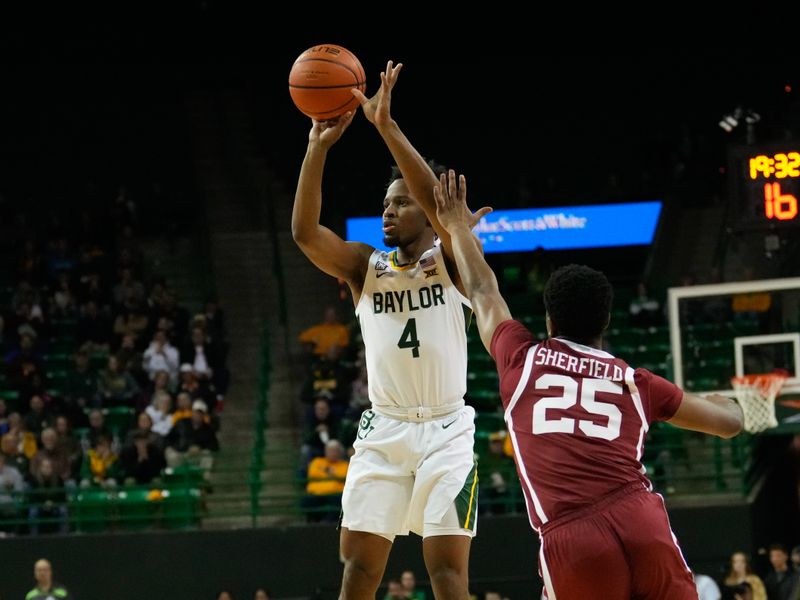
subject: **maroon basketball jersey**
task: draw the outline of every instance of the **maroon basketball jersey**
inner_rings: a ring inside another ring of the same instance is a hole
[[[491,347],[500,378],[500,390],[521,483],[526,499],[531,524],[538,532],[544,524],[591,505],[600,498],[632,482],[641,482],[644,488],[652,489],[641,461],[644,442],[650,423],[670,419],[679,407],[683,393],[677,386],[644,369],[635,369],[606,352],[561,338],[552,338],[539,343],[521,323],[511,320],[500,323],[494,334]]]

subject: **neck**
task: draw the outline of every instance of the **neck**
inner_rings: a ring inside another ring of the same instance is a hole
[[[418,260],[422,253],[428,250],[434,246],[434,236],[425,234],[420,236],[413,241],[405,245],[397,247],[397,254],[396,254],[398,266],[403,266],[414,263]]]
[[[573,337],[555,333],[550,337],[559,337],[575,343],[579,344],[600,350],[602,350],[602,336],[588,340],[580,340]]]

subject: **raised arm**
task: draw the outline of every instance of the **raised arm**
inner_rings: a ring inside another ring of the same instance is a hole
[[[743,425],[743,412],[741,406],[731,399],[717,394],[703,397],[685,393],[677,411],[668,422],[678,427],[710,434],[725,438],[731,438],[741,432]]]
[[[467,295],[471,300],[476,316],[481,340],[489,352],[494,331],[500,323],[512,318],[506,302],[500,294],[496,276],[485,260],[480,244],[471,231],[472,215],[466,205],[466,178],[461,174],[457,185],[455,172],[451,169],[446,178],[443,173],[434,190],[438,219],[449,235],[458,269]]]
[[[377,93],[369,100],[357,88],[351,91],[358,98],[367,119],[375,125],[393,157],[411,194],[423,209],[440,241],[444,254],[451,264],[456,265],[455,258],[449,233],[438,220],[433,189],[438,184],[438,179],[426,161],[414,147],[391,116],[391,92],[396,83],[403,65],[399,62],[395,67],[392,61],[388,61],[385,71],[381,73],[381,85]],[[473,224],[491,209],[483,208],[471,216]],[[461,287],[458,273],[454,273],[455,283]]]
[[[355,301],[358,297],[368,264],[369,257],[373,249],[366,244],[346,242],[328,228],[319,223],[322,198],[321,186],[323,171],[328,150],[341,136],[352,120],[355,112],[349,112],[337,120],[327,121],[314,121],[309,137],[309,142],[298,180],[292,215],[292,234],[295,241],[306,256],[325,273],[345,280],[349,283],[354,296]]]

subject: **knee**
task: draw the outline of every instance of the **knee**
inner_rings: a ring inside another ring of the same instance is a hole
[[[356,556],[345,557],[344,568],[344,577],[349,580],[372,581],[379,583],[384,571],[378,563],[367,558]]]
[[[466,581],[467,575],[466,569],[463,569],[457,565],[451,564],[443,564],[432,567],[429,571],[429,575],[433,584],[437,586],[450,586],[454,584],[462,583]]]

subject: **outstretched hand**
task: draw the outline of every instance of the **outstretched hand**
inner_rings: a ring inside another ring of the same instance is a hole
[[[450,169],[447,174],[441,174],[439,184],[434,187],[434,196],[436,203],[437,218],[446,231],[451,232],[460,226],[465,225],[470,229],[477,225],[481,218],[493,211],[492,207],[483,207],[474,213],[469,209],[466,203],[467,186],[465,175],[460,175],[457,180],[455,171]]]
[[[312,119],[313,126],[309,134],[309,142],[317,142],[327,148],[331,146],[336,142],[351,123],[355,114],[356,110],[351,110],[337,118],[323,121],[319,121]]]
[[[389,60],[387,64],[385,71],[380,74],[381,84],[377,92],[373,97],[368,99],[361,91],[355,88],[351,90],[352,94],[357,98],[367,119],[378,128],[391,122],[391,93],[393,88],[396,83],[403,65],[400,63],[393,67],[393,61]]]

